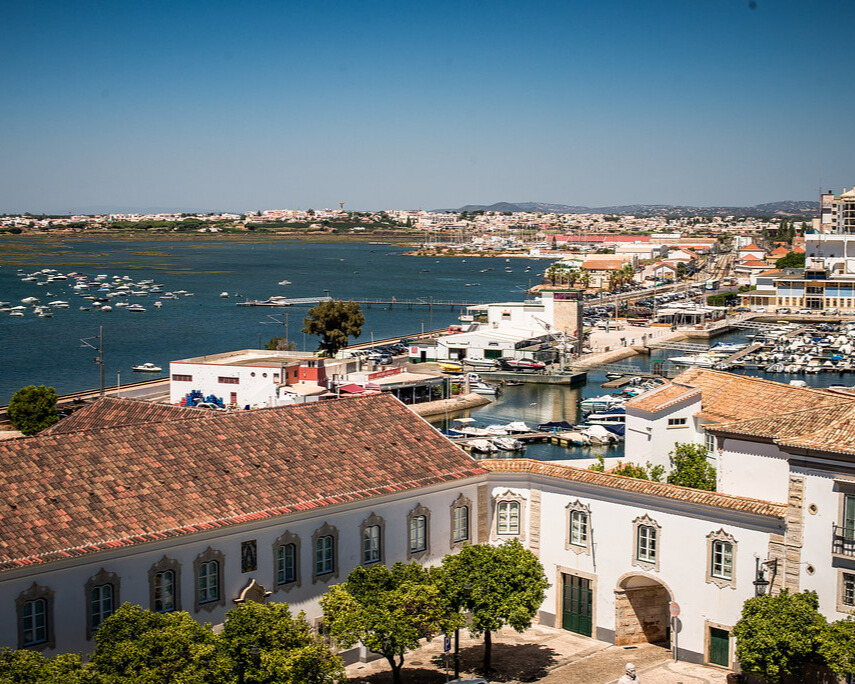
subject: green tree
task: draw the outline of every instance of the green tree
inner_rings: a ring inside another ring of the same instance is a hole
[[[532,620],[544,599],[545,592],[549,585],[542,566],[537,557],[514,538],[498,546],[486,545],[465,546],[458,554],[451,554],[444,557],[442,563],[443,583],[447,586],[444,592],[447,596],[454,595],[448,587],[456,587],[456,602],[471,615],[469,630],[474,638],[483,634],[485,646],[483,668],[488,672],[491,668],[492,633],[508,624],[519,633],[530,627]]]
[[[819,652],[827,667],[831,669],[836,675],[842,677],[855,674],[855,619],[850,615],[847,619],[834,622],[829,624],[822,637]]]
[[[805,268],[805,253],[790,252],[790,253],[776,261],[775,266],[780,269],[787,268]]]
[[[676,443],[674,450],[669,453],[673,469],[667,476],[667,483],[711,491],[716,491],[716,469],[708,461],[708,453],[704,445],[687,443]]]
[[[365,318],[358,304],[351,301],[329,300],[320,303],[308,311],[308,315],[304,320],[303,333],[321,336],[319,351],[331,357],[347,345],[349,336],[357,338],[361,335],[362,327],[365,322]]]
[[[27,435],[35,434],[60,420],[56,406],[58,397],[53,387],[37,386],[31,385],[18,390],[13,396],[6,411],[15,428]]]
[[[80,657],[76,654],[61,654],[48,659],[41,653],[25,649],[19,650],[5,648],[0,651],[0,684],[86,684],[90,682],[94,684],[95,680],[82,664]]]
[[[98,676],[98,684],[124,684],[129,681],[138,684],[220,684],[230,678],[234,668],[219,644],[218,637],[208,626],[199,624],[187,612],[158,613],[125,603],[99,627],[95,637],[96,647],[91,659],[91,671]]]
[[[349,647],[360,641],[368,649],[383,656],[391,667],[394,683],[399,684],[405,653],[418,647],[421,639],[429,640],[450,626],[450,610],[428,570],[414,563],[408,565],[398,562],[390,569],[381,565],[369,567],[360,566],[354,569],[343,584],[335,585],[320,600],[324,613],[324,625],[331,637],[342,647]]]
[[[822,663],[819,649],[826,627],[826,619],[818,612],[818,599],[815,592],[791,593],[785,590],[778,595],[765,595],[749,599],[744,604],[741,617],[734,627],[733,633],[737,640],[737,655],[742,671],[762,678],[771,684],[776,684],[787,676],[799,676],[807,664]]]
[[[677,264],[676,275],[678,279],[683,279],[687,277],[688,273],[688,268],[686,263],[681,261]]]
[[[343,662],[313,633],[303,614],[293,617],[287,604],[283,603],[261,604],[249,601],[241,604],[227,613],[221,636],[223,647],[246,684],[338,684],[346,681]]]

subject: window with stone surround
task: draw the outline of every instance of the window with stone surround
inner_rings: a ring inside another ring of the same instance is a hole
[[[360,526],[360,535],[362,546],[362,564],[385,563],[385,523],[384,519],[372,512],[370,516],[364,520]]]
[[[113,614],[120,603],[119,596],[119,587],[120,581],[118,576],[102,568],[99,572],[88,580],[85,586],[85,598],[87,609],[87,639],[90,639],[106,618]]]
[[[837,612],[850,613],[855,613],[855,571],[847,572],[843,570],[839,570],[838,579],[837,603],[836,608]]]
[[[54,593],[47,587],[41,586],[34,582],[30,588],[20,594],[16,600],[18,631],[18,647],[22,649],[29,649],[38,650],[55,648],[54,625],[53,615]]]
[[[153,612],[169,612],[181,610],[180,591],[180,575],[181,565],[176,561],[163,556],[161,560],[154,564],[149,570],[150,605]]]
[[[470,536],[472,501],[462,494],[460,494],[450,507],[451,529],[450,548],[454,550],[462,547],[464,543],[471,542]]]
[[[566,509],[566,528],[565,549],[572,550],[577,553],[591,553],[590,514],[590,507],[578,500],[567,504]]]
[[[314,555],[312,566],[313,570],[313,583],[320,582],[328,582],[339,577],[338,542],[339,531],[334,527],[325,522],[323,526],[316,530],[312,537],[312,544]]]
[[[286,530],[274,543],[273,547],[275,590],[281,589],[287,591],[296,586],[300,586],[300,537]]]
[[[637,518],[633,522],[633,544],[632,565],[647,570],[659,570],[660,560],[660,536],[661,526],[646,514]]]
[[[492,526],[492,540],[506,539],[512,536],[517,537],[522,541],[525,537],[525,522],[524,518],[525,500],[522,495],[507,490],[494,496],[494,522]]]
[[[218,551],[209,546],[205,551],[197,556],[194,562],[195,594],[195,611],[203,610],[211,611],[218,605],[225,605],[225,596],[222,589],[223,583],[224,554]]]
[[[409,512],[407,518],[408,540],[408,560],[420,560],[430,555],[430,510],[422,505],[419,504]]]
[[[736,570],[735,566],[737,543],[733,536],[721,529],[707,535],[707,559],[706,582],[714,584],[720,588],[729,587],[736,588]]]

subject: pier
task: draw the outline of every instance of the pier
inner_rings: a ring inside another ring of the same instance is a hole
[[[431,298],[403,299],[393,297],[389,298],[346,299],[369,309],[375,306],[381,306],[391,309],[398,307],[410,309],[417,307],[447,307],[451,310],[473,306],[486,306],[487,302],[481,302],[453,300],[439,300]],[[279,307],[310,305],[315,305],[321,302],[334,300],[334,298],[328,295],[294,298],[278,297],[272,297],[266,300],[247,300],[243,302],[238,302],[236,306],[256,306]]]

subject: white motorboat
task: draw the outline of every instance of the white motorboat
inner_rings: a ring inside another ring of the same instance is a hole
[[[278,282],[278,284],[282,286],[286,286],[291,284],[291,281],[285,280],[283,280]]]
[[[142,306],[138,304],[132,304],[127,306],[126,310],[129,312],[139,312],[143,313],[147,310]]]
[[[8,314],[12,317],[24,317],[24,312],[19,310],[13,310]]]
[[[608,395],[603,395],[599,397],[591,397],[583,400],[580,404],[581,409],[585,412],[599,412],[608,411],[622,405],[625,401],[625,399]]]
[[[26,297],[21,300],[22,305],[23,304],[34,304],[40,302],[39,298],[33,297]]]
[[[110,312],[112,311],[112,307],[109,305],[103,305],[100,307],[100,311],[105,312]]]
[[[475,439],[469,442],[469,445],[472,451],[479,453],[492,453],[497,451],[498,447],[489,439]]]
[[[496,395],[498,391],[497,387],[483,382],[470,382],[470,391],[477,394],[486,395]]]
[[[518,451],[524,448],[523,442],[510,436],[500,436],[493,438],[493,442],[498,449],[505,451]]]
[[[161,301],[155,301],[154,303],[154,307],[157,308],[161,308],[163,305]]]
[[[475,357],[468,357],[463,360],[464,365],[470,366],[474,368],[493,369],[496,367],[496,361],[494,360],[487,359]]]
[[[590,425],[620,425],[625,424],[626,418],[626,413],[624,407],[618,407],[607,411],[591,413],[586,417],[585,422]]]
[[[581,433],[589,438],[592,444],[609,444],[618,441],[618,437],[613,433],[608,430],[602,425],[590,425],[592,426],[582,429]]]
[[[723,361],[723,357],[702,353],[693,355],[671,357],[667,360],[672,363],[684,365],[691,365],[706,368],[711,368],[715,365]]]
[[[532,432],[534,428],[532,428],[522,421],[514,421],[504,426],[505,431],[509,434],[520,433],[525,433]]]
[[[149,362],[132,367],[133,372],[161,372],[162,368],[150,362]]]
[[[55,300],[48,303],[48,306],[52,306],[58,308],[69,308],[69,302],[62,300]]]
[[[229,297],[229,293],[224,291],[225,292],[221,292],[219,296],[222,298],[227,298]]]
[[[591,438],[579,431],[569,431],[567,432],[561,432],[556,436],[560,439],[565,440],[571,444],[577,446],[589,446],[591,443]]]

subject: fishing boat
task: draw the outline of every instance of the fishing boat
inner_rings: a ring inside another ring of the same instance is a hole
[[[162,368],[150,362],[148,362],[132,367],[133,372],[161,372]]]

